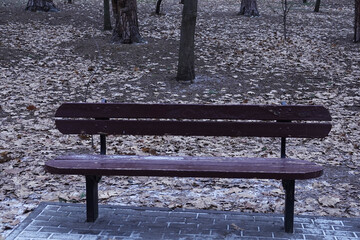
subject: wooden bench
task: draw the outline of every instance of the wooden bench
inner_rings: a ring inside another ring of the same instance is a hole
[[[47,162],[45,166],[47,172],[55,174],[65,174],[84,175],[86,179],[86,191],[87,221],[92,222],[98,218],[98,183],[101,177],[106,175],[135,176],[188,177],[278,179],[282,181],[285,192],[285,217],[284,224],[286,232],[293,232],[295,180],[315,178],[321,176],[323,171],[322,167],[311,162],[285,157],[286,138],[322,138],[328,135],[331,128],[331,117],[328,110],[321,106],[230,105],[151,104],[103,103],[96,104],[90,103],[65,103],[59,107],[55,115],[57,127],[62,134],[99,134],[101,147],[100,154],[92,155],[77,155],[61,156]],[[249,137],[278,137],[281,148],[280,158],[205,157],[143,156],[106,155],[106,135],[141,135],[157,135],[208,136]]]

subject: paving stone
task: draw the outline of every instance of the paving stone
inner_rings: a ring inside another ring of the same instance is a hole
[[[32,238],[24,237],[20,237],[20,236],[15,239],[17,240],[34,240]]]
[[[328,224],[309,224],[305,223],[304,225],[303,223],[303,228],[308,229],[314,229],[329,230],[333,230],[333,226]]]
[[[234,233],[238,232],[239,234],[237,235],[241,235],[241,231],[237,231],[233,229],[225,228],[217,228],[215,229],[211,229],[211,234],[209,235],[219,235],[224,236]]]
[[[189,217],[185,219],[185,223],[190,223],[205,224],[209,224],[213,225],[215,224],[215,220],[217,219],[213,218],[189,218]],[[221,223],[221,220],[220,221]]]
[[[103,230],[105,229],[111,231],[118,231],[120,227],[121,226],[117,226],[106,224],[99,224],[95,223],[97,224],[93,224],[89,226],[89,229],[98,230]]]
[[[238,214],[233,215],[229,214],[225,216],[225,219],[228,220],[240,220],[244,221],[255,222],[255,217],[250,215],[251,216],[245,215],[242,217],[242,215]]]
[[[345,231],[337,231],[329,230],[325,230],[325,235],[336,236],[343,237],[347,237],[352,238],[356,237],[354,233],[355,232],[349,231],[351,232]]]
[[[56,222],[63,222],[80,223],[84,223],[86,218],[85,215],[81,216],[75,216],[71,214],[67,215],[69,216],[54,216],[49,220],[47,221]]]
[[[105,230],[101,232],[100,236],[116,236],[127,237],[132,236],[130,235],[134,232],[131,230]]]
[[[50,226],[56,227],[60,226],[61,222],[59,222],[53,221],[55,222],[49,221],[38,221],[36,220],[32,222],[31,225],[34,226],[39,226],[43,227]]]
[[[210,213],[199,213],[196,218],[199,219],[212,219],[225,220],[228,215],[227,214],[223,214],[219,213],[220,214]]]
[[[160,217],[167,217],[171,214],[169,213],[171,212],[159,211],[145,210],[147,211],[143,211],[145,212],[140,214],[145,214],[143,215],[148,214],[154,216],[154,215]]]
[[[304,235],[305,239],[306,240],[338,240],[333,236],[327,236],[323,235],[325,236],[313,235]]]
[[[316,235],[323,236],[321,235],[326,235],[324,231],[325,230],[313,228],[306,229],[308,228],[303,228],[305,229],[295,229],[295,233],[303,234]]]
[[[166,233],[163,235],[163,239],[166,240],[172,240],[176,239],[181,240],[179,239],[184,240],[192,240],[196,239],[196,236],[185,235],[181,234],[173,233]],[[146,239],[145,237],[144,239]]]
[[[40,215],[45,216],[50,216],[54,217],[55,216],[62,217],[66,217],[70,215],[70,212],[63,212],[59,211],[47,210],[49,211],[45,211]]]
[[[44,221],[48,221],[54,216],[49,215],[45,216],[44,215],[40,215],[36,217],[35,220]]]
[[[45,206],[46,211],[51,210],[52,210],[56,211],[60,209],[63,205],[49,205]]]
[[[180,234],[184,234],[197,235],[204,235],[209,236],[211,234],[211,230],[210,229],[206,229],[190,228],[184,228],[180,230]]]
[[[184,218],[184,219],[187,218],[197,218],[200,214],[193,212],[179,212],[173,211],[175,212],[170,212],[169,216],[171,217]]]
[[[284,221],[283,222],[283,217],[281,217],[277,216],[273,217],[270,215],[256,215],[255,217],[254,215],[255,221],[256,222],[269,222],[276,223],[278,225],[282,224]]]
[[[89,227],[95,223],[80,222],[74,221],[75,222],[68,221],[64,222],[66,221],[61,221],[56,223],[61,224],[57,226],[62,227],[66,227],[71,229],[75,227],[80,228],[87,229],[91,228]]]
[[[359,238],[355,238],[351,237],[352,238],[348,237],[336,237],[337,240],[356,240]]]
[[[23,230],[25,231],[29,231],[36,232],[40,230],[40,229],[44,227],[36,226],[28,226]]]
[[[52,233],[35,232],[31,232],[25,231],[20,234],[20,237],[27,238],[44,239],[50,238],[49,237]]]
[[[62,233],[60,234],[68,233],[72,230],[68,228],[58,227],[42,227],[39,232],[57,233]]]
[[[195,236],[195,239],[193,240],[205,240],[203,239],[210,240],[225,240],[223,239],[227,240],[223,237],[224,238],[219,238],[215,236],[206,236],[206,237],[199,235],[201,236]],[[229,238],[228,240],[230,240]]]
[[[114,237],[104,236],[87,235],[86,235],[84,235],[81,240],[109,240],[114,239]]]
[[[60,211],[65,212],[69,212],[73,213],[76,212],[81,213],[79,212],[84,213],[86,212],[84,208],[75,206],[62,206],[57,210]]]
[[[294,224],[299,223],[308,224],[312,224],[314,223],[314,219],[312,217],[308,217],[301,216],[297,217],[294,217]]]
[[[84,237],[83,235],[73,234],[54,234],[52,235],[51,235],[49,239],[56,240],[79,240],[83,238]]]
[[[71,234],[75,234],[90,235],[99,235],[102,231],[103,230],[87,229],[82,229],[77,227],[79,226],[74,226],[77,228],[74,228],[71,230]]]
[[[183,223],[171,222],[168,227],[168,228],[172,230],[176,230],[179,229],[179,230],[187,228],[185,229],[197,229],[197,224],[189,223],[190,224]]]
[[[165,239],[176,240],[185,239],[198,240],[216,239],[223,240],[244,239],[249,240],[253,239],[260,240],[272,239],[279,240],[290,239],[305,240],[310,239],[323,240],[358,240],[360,235],[359,219],[332,218],[309,216],[299,216],[295,218],[294,229],[294,234],[284,233],[283,216],[278,214],[264,214],[201,210],[186,210],[182,209],[174,210],[169,209],[132,207],[101,205],[99,211],[99,218],[93,223],[85,222],[85,204],[53,203],[42,203],[8,236],[9,240],[55,239],[108,240],[122,239],[131,240]]]
[[[176,217],[172,216],[174,217],[156,217],[154,220],[155,223],[163,223],[176,222],[180,223],[180,222],[184,223],[186,222],[186,218],[182,217]]]
[[[360,226],[331,226],[333,228],[329,229],[326,230],[344,231],[351,231],[355,232],[360,230]]]
[[[326,224],[335,225],[344,226],[343,221],[339,220],[327,219],[321,218],[317,218],[319,219],[314,219],[314,223],[317,224]]]
[[[242,231],[242,236],[249,236],[264,237],[273,237],[273,233],[272,232],[268,232],[254,231],[250,231],[244,230],[246,231]]]

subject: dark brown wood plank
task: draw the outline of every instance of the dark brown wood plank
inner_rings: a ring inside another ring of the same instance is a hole
[[[331,128],[331,124],[327,123],[299,123],[277,122],[216,122],[172,121],[149,121],[113,120],[109,121],[105,120],[56,120],[56,125],[59,131],[65,134],[109,134],[132,135],[169,135],[192,136],[227,136],[236,137],[240,136],[259,137],[285,137],[308,138],[321,138],[327,136]]]
[[[278,179],[307,179],[321,176],[323,168],[313,163],[301,160],[285,158],[286,159],[276,158],[234,158],[200,157],[195,158],[187,157],[140,156],[99,156],[80,155],[78,156],[65,156],[46,162],[46,170],[51,173],[57,174],[100,175],[148,176],[191,177],[208,177],[231,178],[255,178]]]
[[[265,105],[206,105],[184,104],[155,104],[101,103],[97,104],[93,103],[63,103],[58,109],[55,115],[57,117],[97,118],[153,118],[176,119],[226,119],[261,120],[281,120],[285,121],[292,120],[303,120],[326,121],[330,121],[331,117],[329,111],[325,108],[321,106],[313,106],[289,105],[285,106]]]

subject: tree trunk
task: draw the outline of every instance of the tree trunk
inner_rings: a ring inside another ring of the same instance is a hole
[[[195,79],[195,66],[194,68],[195,63],[194,46],[195,46],[194,41],[195,31],[197,12],[197,0],[184,0],[183,2],[184,4],[182,13],[182,17],[180,37],[179,60],[178,64],[177,79],[179,81],[191,81]]]
[[[36,11],[55,12],[59,12],[59,10],[55,5],[52,0],[28,0],[28,2],[25,10],[29,10],[34,12]]]
[[[290,9],[288,4],[287,0],[282,0],[283,14],[283,25],[284,39],[286,42],[287,38],[287,17]]]
[[[160,9],[162,0],[157,0],[155,13],[158,15],[160,15]]]
[[[238,15],[251,16],[259,16],[259,12],[257,6],[257,1],[255,0],[242,0],[241,3],[240,10],[238,14]]]
[[[320,4],[321,0],[316,0],[314,12],[319,12]]]
[[[113,31],[113,35],[112,38],[113,42],[123,43],[127,44],[144,42],[140,34],[138,26],[137,7],[137,0],[112,0],[112,4],[113,12],[115,19],[115,27]]]
[[[110,7],[109,0],[104,0],[104,30],[112,30],[110,16]]]
[[[354,42],[360,42],[360,0],[355,0],[355,27],[354,38]]]

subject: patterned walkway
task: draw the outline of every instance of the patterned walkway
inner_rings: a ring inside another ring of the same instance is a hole
[[[294,234],[283,233],[283,216],[274,214],[251,214],[223,211],[193,210],[175,210],[159,208],[128,207],[104,205],[100,206],[98,220],[94,223],[85,223],[85,205],[81,204],[49,203],[41,203],[38,208],[27,217],[6,239],[10,240],[39,239],[96,240],[125,239],[129,240],[152,239],[206,240],[221,239],[231,240],[236,239],[262,240],[271,239],[298,239],[355,240],[360,239],[360,218],[337,218],[306,216],[295,216]]]

